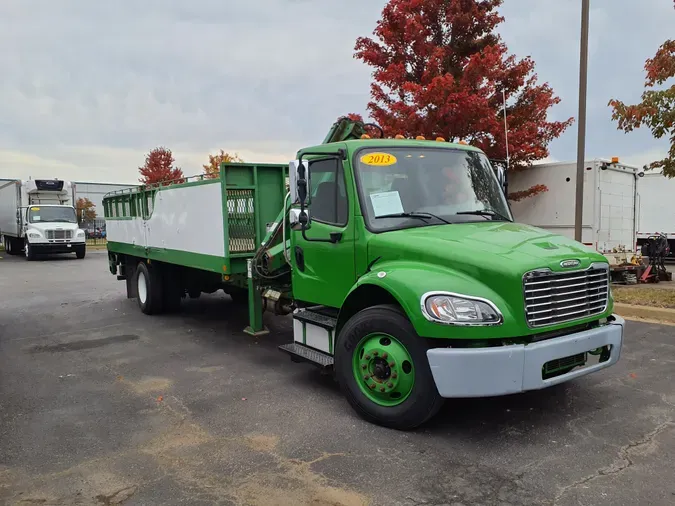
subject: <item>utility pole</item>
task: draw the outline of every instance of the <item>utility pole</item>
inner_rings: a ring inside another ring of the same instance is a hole
[[[577,169],[576,182],[575,229],[575,240],[582,243],[583,210],[585,149],[586,133],[587,97],[588,63],[589,28],[590,10],[590,0],[582,0],[581,35],[580,68],[579,93],[578,136]]]

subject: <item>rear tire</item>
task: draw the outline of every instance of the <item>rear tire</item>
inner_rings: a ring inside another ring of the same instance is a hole
[[[10,237],[5,236],[4,239],[4,244],[5,250],[8,255],[14,255],[16,254],[14,246],[14,239]]]
[[[142,312],[147,315],[158,314],[162,312],[162,280],[157,268],[153,266],[149,266],[143,262],[139,262],[136,271],[135,279],[137,288],[137,298],[138,304]]]
[[[389,305],[379,305],[360,311],[345,324],[337,339],[335,354],[335,371],[341,388],[349,403],[363,419],[376,424],[400,430],[410,430],[424,423],[436,414],[444,402],[437,389],[426,357],[427,346],[426,341],[419,337],[410,322],[398,307]],[[373,374],[373,366],[378,374]]]

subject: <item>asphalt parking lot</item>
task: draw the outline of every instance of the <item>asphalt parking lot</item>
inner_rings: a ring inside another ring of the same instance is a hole
[[[0,253],[0,408],[0,504],[17,505],[137,505],[210,504],[347,506],[358,505],[675,505],[675,327],[628,323],[624,354],[616,367],[546,391],[494,399],[451,401],[429,425],[407,434],[369,425],[356,417],[331,380],[310,366],[292,363],[276,346],[293,340],[289,318],[265,316],[272,334],[256,339],[242,333],[247,315],[222,294],[185,302],[183,314],[148,318],[125,296],[124,285],[108,273],[105,252],[89,252],[84,260],[67,257],[30,262]]]

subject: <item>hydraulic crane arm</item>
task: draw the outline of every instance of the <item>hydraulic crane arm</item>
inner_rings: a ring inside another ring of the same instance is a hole
[[[346,116],[338,119],[332,126],[322,144],[327,144],[335,142],[339,142],[348,140],[359,139],[368,134],[367,127],[373,128],[379,131],[380,135],[380,138],[384,138],[384,133],[381,127],[375,124],[367,124],[360,121],[353,120]]]

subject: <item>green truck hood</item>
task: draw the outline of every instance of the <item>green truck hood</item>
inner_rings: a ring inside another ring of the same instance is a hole
[[[585,269],[595,262],[608,263],[605,257],[574,240],[523,224],[487,221],[483,222],[421,227],[375,234],[368,241],[368,260],[372,265],[372,275],[381,272],[383,285],[387,283],[407,310],[419,332],[428,337],[472,337],[521,336],[538,332],[527,327],[524,314],[523,274],[534,269],[549,268],[554,271],[564,271],[560,263],[565,260],[578,260],[581,264],[575,269]],[[498,329],[479,328],[459,330],[426,322],[416,316],[423,293],[440,290],[486,298],[496,303],[505,316],[504,325]],[[559,325],[563,327],[573,325],[579,321]]]
[[[594,262],[606,262],[605,257],[572,239],[531,226],[517,223],[491,222],[470,223],[413,228],[374,235],[369,244],[369,256],[371,261],[379,256],[387,260],[398,258],[415,258],[422,262],[445,265],[453,269],[475,274],[480,271],[496,269],[500,272],[506,271],[521,275],[527,271],[535,268],[548,267],[556,271],[561,270],[560,261],[571,259],[578,259],[584,268]]]

